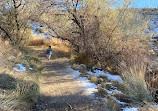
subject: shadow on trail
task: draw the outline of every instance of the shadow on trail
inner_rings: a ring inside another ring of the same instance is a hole
[[[55,96],[57,97],[47,96],[41,95],[40,99],[39,100],[34,106],[32,110],[33,111],[96,111],[91,109],[94,109],[94,105],[91,103],[89,103],[90,99],[88,96],[77,96],[82,94],[82,92],[78,92],[78,93],[66,96]],[[45,101],[46,100],[48,101]],[[47,104],[48,103],[50,104]]]
[[[64,61],[59,61],[61,62],[57,61],[53,61],[52,63],[50,59],[49,62],[48,60],[46,64],[45,62],[46,71],[53,71],[51,70],[60,71],[61,69],[65,69],[67,65],[68,64]]]

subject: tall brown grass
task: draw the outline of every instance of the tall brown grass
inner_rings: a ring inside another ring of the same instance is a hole
[[[3,111],[11,111],[15,108],[19,106],[21,103],[20,102],[16,97],[16,93],[15,92],[11,92],[9,93],[1,93],[0,96],[0,110]]]
[[[22,110],[27,110],[36,102],[39,95],[39,89],[38,85],[30,83],[24,83],[20,82],[23,84],[17,84],[17,87],[15,91],[5,91],[5,90],[0,93],[0,110],[3,111],[12,111],[19,110],[24,111]]]
[[[145,79],[147,81],[149,88],[150,86],[150,91],[151,91],[153,98],[154,96],[154,101],[158,103],[158,70],[157,69],[158,65],[156,61],[152,62],[154,61],[150,62],[149,66],[148,64],[148,69],[146,70],[148,70],[146,74]]]
[[[36,102],[38,98],[40,93],[39,90],[38,82],[39,78],[38,75],[40,75],[41,63],[34,51],[28,48],[21,46],[15,47],[9,44],[5,44],[3,40],[0,40],[0,46],[1,52],[4,54],[0,54],[0,99],[0,111],[28,111],[32,105]],[[28,70],[24,71],[26,72],[21,72],[21,73],[13,71],[12,68],[15,67],[15,64],[23,64]],[[32,69],[33,67],[33,71],[28,69],[30,68],[25,65],[28,64]],[[21,53],[20,56],[18,55],[19,51]]]
[[[33,39],[29,40],[28,45],[31,46],[37,46],[44,45],[44,40],[41,38],[37,38],[39,39]]]

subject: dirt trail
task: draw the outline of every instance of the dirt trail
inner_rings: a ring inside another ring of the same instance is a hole
[[[45,71],[43,73],[43,79],[40,85],[41,93],[42,95],[39,101],[36,105],[34,109],[34,111],[94,111],[97,109],[92,98],[89,97],[84,94],[84,90],[77,81],[73,80],[71,72],[67,69],[67,67],[69,64],[69,59],[65,57],[61,58],[58,57],[54,51],[52,58],[50,59],[52,60],[47,60],[44,54],[45,51],[39,48],[40,49],[35,48],[35,49],[39,55],[40,58],[45,67]]]

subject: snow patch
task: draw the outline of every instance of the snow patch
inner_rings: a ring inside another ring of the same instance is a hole
[[[157,108],[158,108],[158,105],[154,103],[154,105],[153,106]]]
[[[105,75],[105,72],[97,69],[93,72],[89,71],[86,73],[90,74],[94,74],[96,76]]]
[[[26,68],[21,64],[16,64],[16,66],[17,66],[21,69],[13,68],[14,71],[21,72],[26,71]]]
[[[77,80],[80,85],[85,89],[85,94],[90,95],[94,95],[94,93],[98,91],[97,86],[96,84],[90,82],[87,78],[88,77],[80,77],[80,72],[72,69],[70,65],[68,68],[68,72],[69,70],[72,74],[72,77],[76,80]],[[98,76],[102,75],[107,76],[107,79],[115,81],[118,81],[119,83],[123,83],[123,82],[122,78],[118,75],[112,75],[107,72],[101,71],[103,70],[95,69],[94,72],[88,71],[87,73],[91,75],[93,74],[94,76]],[[117,87],[112,86],[112,83],[110,82],[105,83],[111,85],[112,89],[109,90],[105,89],[103,90],[106,90],[108,94],[112,95],[114,93],[122,93],[122,92],[117,90]],[[121,102],[115,98],[114,99],[120,104],[127,104],[123,102]],[[104,81],[104,79],[100,78],[101,81]]]
[[[131,108],[123,108],[123,111],[138,111],[138,108],[133,108],[135,107]]]
[[[107,78],[110,80],[117,81],[120,83],[124,83],[123,82],[122,78],[118,75],[112,75],[107,72],[106,72],[99,70],[95,70],[95,72],[94,73],[89,71],[89,72],[86,73],[90,74],[94,74],[96,76],[104,75],[108,77]]]
[[[97,90],[97,85],[96,85],[93,83],[89,82],[89,79],[88,81],[86,77],[81,78],[83,77],[78,78],[77,80],[85,90],[85,92],[87,95],[91,95],[92,93],[92,95],[99,90]]]
[[[98,91],[97,89],[97,85],[95,85],[95,84],[90,82],[86,77],[80,77],[80,72],[78,71],[73,70],[70,66],[68,69],[72,74],[72,76],[85,90],[85,94],[87,95],[94,96],[94,93]]]
[[[106,84],[112,85],[112,83],[110,82],[106,82]]]
[[[116,90],[118,89],[113,90],[109,90],[105,89],[108,94],[118,93],[122,93],[123,92]]]
[[[112,75],[108,73],[107,74],[106,72],[105,77],[106,75],[109,80],[118,81],[119,83],[123,83],[123,81],[121,77],[117,75]]]
[[[30,67],[29,69],[32,70],[34,69]]]

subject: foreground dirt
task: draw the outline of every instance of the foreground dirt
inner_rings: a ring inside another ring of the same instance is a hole
[[[84,90],[79,83],[72,78],[72,74],[67,68],[67,67],[69,64],[69,59],[65,57],[59,58],[54,51],[51,60],[47,60],[45,56],[45,50],[43,50],[40,48],[34,48],[39,55],[40,59],[41,59],[44,66],[45,66],[45,70],[43,73],[43,77],[42,81],[40,85],[41,93],[42,94],[40,98],[38,103],[34,106],[33,111],[94,111],[98,110],[101,111],[101,106],[94,102],[94,98],[90,98],[90,97],[84,94]]]

